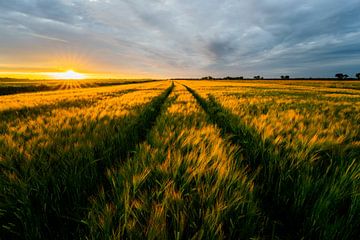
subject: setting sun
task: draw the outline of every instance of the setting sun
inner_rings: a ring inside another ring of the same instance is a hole
[[[57,79],[85,79],[87,75],[79,73],[72,70],[69,70],[65,72],[53,73],[49,74],[52,78]]]

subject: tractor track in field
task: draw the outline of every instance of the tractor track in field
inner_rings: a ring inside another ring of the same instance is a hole
[[[248,238],[257,234],[255,230],[255,223],[257,207],[252,203],[252,181],[245,176],[245,171],[235,167],[236,163],[233,158],[236,152],[229,142],[221,137],[220,130],[208,119],[206,114],[193,97],[182,85],[175,84],[182,89],[169,99],[144,143],[140,145],[134,154],[130,156],[115,169],[108,169],[109,184],[103,192],[94,203],[89,226],[96,226],[95,222],[103,218],[106,211],[106,206],[117,206],[100,228],[92,227],[90,236],[96,239],[108,239],[116,231],[123,239],[138,239],[142,238],[157,239],[214,239],[223,237],[231,239],[241,237]],[[160,221],[153,222],[153,217],[164,216]],[[227,206],[222,211],[217,207],[221,205]],[[156,209],[161,206],[163,210],[157,214]],[[136,202],[140,205],[127,204]],[[156,234],[152,232],[160,229]],[[165,111],[168,106],[170,111]]]
[[[4,197],[4,203],[0,201],[0,239],[85,239],[104,239],[91,235],[91,227],[100,226],[99,232],[104,231],[98,217],[92,223],[89,219],[96,199],[104,211],[105,221],[107,210],[125,212],[130,205],[138,212],[140,225],[133,229],[135,233],[155,239],[165,239],[167,235],[179,239],[191,238],[205,224],[204,215],[210,223],[214,223],[199,236],[217,236],[218,230],[225,229],[223,237],[231,239],[242,236],[253,236],[257,239],[324,239],[321,234],[322,225],[311,218],[313,207],[321,194],[326,194],[327,178],[316,178],[314,173],[299,165],[292,165],[297,159],[290,156],[285,148],[278,148],[269,140],[265,140],[256,129],[223,105],[223,100],[211,94],[203,95],[200,89],[188,87],[180,82],[173,82],[147,98],[142,104],[127,108],[129,114],[116,116],[110,119],[98,119],[94,122],[102,127],[96,132],[92,126],[85,128],[99,135],[85,135],[95,145],[77,151],[61,152],[61,142],[43,150],[34,151],[34,161],[27,163],[25,170],[16,165],[5,165],[0,160],[0,173],[19,173],[19,182],[4,182],[0,198]],[[140,90],[128,89],[99,96],[91,100],[67,100],[21,109],[13,119],[31,119],[57,109],[89,107],[104,98],[117,96]],[[6,131],[6,123],[12,121],[13,112],[0,111],[0,134]],[[304,197],[297,202],[302,190],[303,178],[311,179],[311,189],[320,193],[305,192]],[[356,213],[354,218],[345,223],[356,227],[340,226],[350,230],[347,238],[358,235]],[[339,207],[334,204],[333,212],[343,210],[336,220],[353,212],[348,211],[349,202],[345,202]],[[224,143],[223,158],[213,158],[211,154],[217,154],[218,140]],[[208,137],[197,128],[208,125],[217,130]],[[228,169],[229,176],[213,189],[216,176],[228,176],[222,173]],[[109,223],[111,228],[126,228],[115,221],[123,221],[115,216]],[[202,159],[215,167],[205,166],[201,176],[202,167],[192,163]],[[186,136],[185,132],[198,137],[193,142],[179,137]],[[230,168],[218,167],[218,159],[225,163],[233,163]],[[134,201],[127,201],[127,190],[132,191]],[[185,106],[183,113],[174,106],[176,102]],[[180,234],[174,220],[178,219],[184,235]],[[197,107],[193,115],[186,116],[192,105]],[[152,221],[154,231],[150,236],[148,230]],[[148,216],[158,217],[164,224],[156,221]],[[128,205],[124,209],[120,208],[126,199]],[[127,221],[127,216],[124,221],[131,226],[136,222]],[[114,99],[114,105],[120,104],[122,100]],[[315,174],[323,175],[324,171],[318,170]],[[187,222],[185,216],[192,220],[192,225]],[[249,228],[248,235],[239,234],[243,229],[245,234]],[[0,174],[0,184],[5,179]],[[171,210],[172,216],[163,209]],[[152,172],[145,168],[153,166]],[[176,91],[181,84],[181,93]],[[174,214],[183,211],[186,215]],[[160,160],[151,164],[147,161]],[[184,163],[188,156],[188,166]],[[143,191],[135,194],[143,186]],[[73,153],[86,153],[77,156]],[[119,182],[113,182],[118,176]],[[303,162],[310,161],[304,157]],[[58,140],[64,139],[62,134]]]
[[[143,107],[134,111],[138,111],[134,118],[128,117],[118,123],[125,124],[125,129],[113,132],[104,143],[109,149],[98,148],[94,147],[93,152],[93,161],[87,163],[80,159],[76,162],[69,163],[65,162],[58,162],[55,169],[48,169],[48,172],[52,172],[51,179],[45,174],[41,172],[42,167],[40,162],[31,162],[28,168],[34,169],[30,172],[34,175],[28,176],[26,171],[23,177],[25,180],[30,177],[36,179],[36,182],[32,183],[28,186],[21,188],[16,186],[12,187],[12,193],[8,197],[4,191],[1,196],[7,196],[6,209],[1,209],[2,213],[0,216],[0,226],[4,229],[9,229],[5,232],[0,232],[0,239],[37,239],[41,238],[66,239],[73,239],[82,236],[86,228],[82,220],[87,213],[87,207],[89,203],[89,198],[97,194],[101,184],[106,182],[105,170],[119,163],[129,156],[136,146],[145,140],[147,135],[153,126],[165,103],[174,87],[172,82],[171,86],[166,89],[159,95],[155,97]],[[36,216],[38,221],[33,223],[21,221],[20,215],[30,210],[27,214]],[[71,186],[67,187],[66,183],[71,182],[75,179],[90,179],[86,181],[79,182],[80,185]],[[0,171],[18,171],[14,168],[0,165]],[[60,196],[58,195],[57,190],[64,188]],[[44,182],[44,185],[36,186],[37,182]],[[17,199],[20,196],[25,196],[25,200]],[[81,173],[73,170],[81,168]],[[75,193],[81,188],[81,192]],[[67,175],[62,174],[69,171]],[[61,169],[61,171],[56,171],[56,169]],[[37,191],[33,190],[37,186]],[[44,199],[44,195],[49,196]],[[29,209],[30,205],[34,205]]]
[[[164,110],[163,107],[166,101],[173,90],[175,84],[171,83],[171,86],[164,91],[158,96],[153,99],[140,113],[136,118],[136,120],[131,122],[126,128],[122,136],[125,137],[119,141],[120,147],[115,155],[116,155],[116,162],[109,162],[102,164],[100,160],[98,167],[98,172],[105,173],[105,170],[117,164],[119,164],[133,154],[132,150],[133,151],[138,144],[142,143],[146,139],[147,135],[153,127],[155,123],[157,118],[161,113]],[[99,189],[99,181],[101,186],[106,191],[108,190],[109,186],[104,175],[103,174],[100,180],[96,182],[96,186],[94,186],[94,189]],[[90,195],[97,194],[96,190]],[[87,198],[90,196],[88,194]]]
[[[239,147],[244,159],[244,163],[250,174],[255,174],[255,192],[266,223],[263,228],[265,238],[296,239],[318,239],[325,238],[325,232],[329,230],[328,226],[334,226],[336,222],[347,222],[341,235],[337,235],[335,238],[343,237],[356,240],[359,235],[358,225],[359,213],[351,209],[356,208],[358,199],[351,191],[357,191],[356,185],[350,180],[340,187],[342,194],[332,198],[325,198],[334,190],[329,182],[334,181],[341,182],[343,177],[351,174],[352,168],[342,166],[348,159],[356,159],[360,148],[352,147],[342,150],[342,145],[335,145],[328,149],[317,149],[314,153],[303,158],[298,158],[291,155],[291,150],[282,147],[278,148],[269,140],[263,139],[259,132],[245,123],[242,118],[227,109],[212,95],[208,94],[207,100],[188,86],[184,85],[194,97],[207,114],[210,120],[220,128],[223,136]],[[323,211],[323,216],[319,218],[319,211],[317,207],[321,204],[324,206],[331,202],[331,210],[329,206]],[[312,158],[317,158],[317,163],[313,163]]]
[[[287,205],[277,201],[276,191],[273,190],[277,188],[279,174],[273,173],[279,173],[280,169],[276,169],[276,164],[269,165],[267,161],[279,161],[281,156],[270,151],[273,147],[263,141],[258,133],[252,128],[243,123],[239,117],[225,109],[213,96],[209,95],[209,99],[205,99],[199,95],[196,91],[185,85],[183,85],[193,96],[206,113],[212,122],[218,126],[221,130],[222,135],[230,140],[234,144],[240,147],[241,152],[244,156],[246,167],[250,169],[249,172],[257,176],[255,182],[258,186],[259,191],[255,191],[260,203],[261,208],[265,218],[265,222],[268,222],[264,229],[264,233],[265,237],[274,238],[275,235],[283,239],[287,239],[296,238],[297,231],[301,226],[301,220],[296,220],[299,216],[292,214]]]

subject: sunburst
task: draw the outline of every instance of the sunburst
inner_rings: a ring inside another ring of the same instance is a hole
[[[72,70],[69,70],[65,72],[58,72],[49,74],[50,76],[51,77],[55,79],[85,79],[87,75],[79,73]]]

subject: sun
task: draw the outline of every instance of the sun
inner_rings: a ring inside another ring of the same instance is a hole
[[[87,75],[79,73],[72,70],[69,70],[65,72],[51,73],[50,76],[55,79],[85,79]]]

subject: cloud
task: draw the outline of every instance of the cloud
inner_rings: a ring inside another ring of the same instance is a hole
[[[166,77],[195,76],[210,74],[218,76],[231,75],[248,75],[263,74],[272,78],[286,73],[293,76],[333,76],[333,72],[347,71],[351,74],[359,70],[360,52],[360,2],[356,0],[342,2],[334,0],[260,0],[256,1],[218,0],[181,1],[169,0],[124,0],[120,1],[110,0],[97,1],[93,0],[15,0],[0,2],[0,12],[1,50],[0,64],[27,65],[37,65],[36,67],[54,67],[49,59],[56,57],[63,51],[79,56],[87,63],[80,66],[88,71],[114,72]]]

